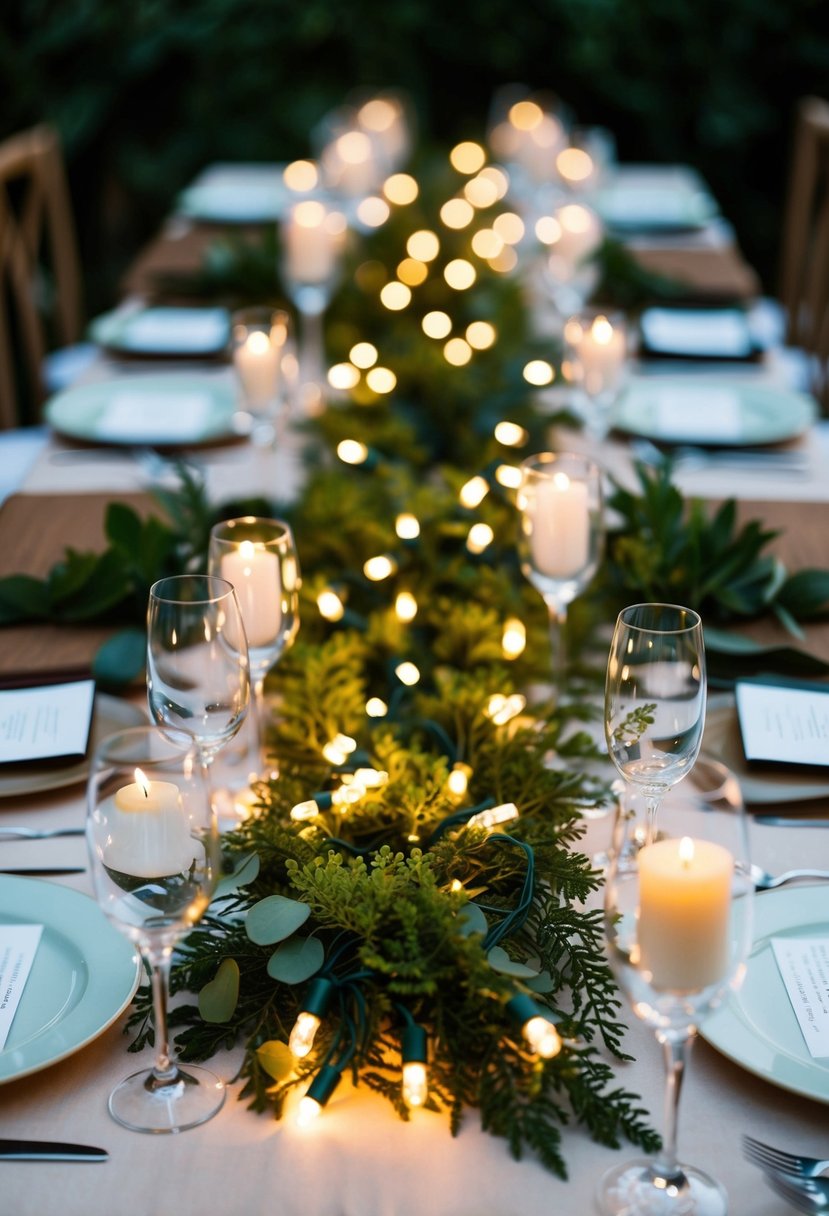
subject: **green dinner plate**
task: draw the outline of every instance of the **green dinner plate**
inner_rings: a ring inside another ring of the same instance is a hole
[[[742,987],[730,996],[722,1008],[706,1019],[700,1027],[700,1035],[723,1054],[742,1067],[779,1087],[829,1104],[829,1059],[813,1059],[807,1048],[776,963],[771,942],[772,937],[828,937],[829,933],[829,884],[760,893],[755,900],[755,922],[754,941]]]
[[[227,347],[230,331],[230,318],[227,308],[195,308],[159,306],[155,307],[118,309],[94,318],[89,327],[89,334],[96,343],[118,353],[155,358],[176,357],[204,358],[218,355]]]
[[[613,424],[618,430],[666,443],[733,447],[771,444],[793,439],[807,430],[816,418],[816,402],[807,395],[753,383],[690,374],[686,376],[650,376],[634,378],[618,404]]]
[[[45,406],[45,418],[54,430],[70,438],[103,444],[134,446],[176,446],[209,443],[234,436],[237,405],[232,376],[167,373],[163,374],[139,374],[78,385],[52,398]]]
[[[138,985],[142,967],[130,943],[112,926],[93,899],[75,890],[35,879],[0,875],[0,923],[44,925],[39,947],[4,1048],[0,1053],[0,1083],[12,1081],[49,1066],[76,1052],[100,1035],[127,1008]]]

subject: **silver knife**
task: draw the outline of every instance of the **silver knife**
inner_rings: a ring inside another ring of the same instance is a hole
[[[766,826],[811,827],[829,827],[829,819],[823,818],[797,818],[769,815],[752,815],[751,818],[753,822]]]
[[[84,867],[30,867],[14,868],[0,867],[0,874],[20,876],[30,876],[47,877],[86,873]]]
[[[108,1160],[109,1155],[107,1151],[97,1147],[58,1142],[22,1140],[0,1139],[0,1160],[43,1160],[100,1162]]]

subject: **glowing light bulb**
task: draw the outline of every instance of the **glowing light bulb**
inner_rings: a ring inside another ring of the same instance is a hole
[[[560,1036],[554,1024],[542,1015],[538,1015],[529,1019],[522,1028],[523,1035],[530,1047],[542,1057],[546,1059],[552,1058],[559,1054],[562,1045]]]
[[[499,693],[491,696],[488,700],[484,712],[495,725],[504,725],[523,711],[526,705],[526,698],[520,694],[514,694],[507,696]]]
[[[397,564],[395,560],[388,555],[383,554],[372,557],[366,560],[363,566],[363,571],[366,577],[372,581],[382,581],[394,574],[397,569]]]
[[[494,533],[492,528],[487,523],[479,522],[472,525],[468,534],[466,543],[468,550],[474,554],[480,554],[491,544],[494,539]]]
[[[366,703],[366,714],[370,717],[378,718],[386,716],[388,712],[388,706],[385,701],[378,697],[371,697]]]
[[[294,805],[290,813],[291,818],[295,821],[302,822],[310,820],[316,817],[319,812],[318,804],[313,800],[307,800],[295,805]]]
[[[356,210],[357,218],[366,228],[374,228],[381,227],[388,219],[390,215],[390,208],[387,202],[378,196],[369,196],[359,202]]]
[[[509,188],[509,178],[507,173],[502,169],[497,166],[490,166],[483,168],[480,173],[479,177],[490,182],[494,185],[496,192],[496,199],[499,200],[505,196]]]
[[[319,177],[317,166],[312,161],[298,160],[287,165],[283,171],[283,180],[287,188],[295,192],[302,193],[312,190],[317,186]]]
[[[332,622],[336,622],[342,619],[345,609],[343,602],[337,594],[332,589],[325,589],[318,594],[317,599],[317,603],[318,609],[323,618]]]
[[[397,275],[399,280],[408,286],[413,287],[422,284],[428,276],[428,266],[423,261],[407,257],[400,262],[397,267]]]
[[[406,250],[410,257],[419,261],[429,262],[437,258],[440,248],[440,244],[438,236],[430,230],[417,230],[407,239]]]
[[[462,338],[456,337],[448,340],[444,346],[443,351],[444,357],[449,364],[453,366],[464,366],[471,360],[473,352],[469,343]]]
[[[380,297],[382,303],[389,311],[400,311],[406,308],[411,300],[411,289],[403,283],[395,280],[388,283],[381,290]]]
[[[384,367],[377,366],[370,369],[366,374],[366,383],[371,390],[379,395],[383,395],[391,392],[396,386],[397,382],[397,378],[393,371]]]
[[[414,686],[420,681],[420,672],[417,666],[413,662],[405,661],[396,666],[395,673],[400,682],[407,686]]]
[[[303,1058],[309,1054],[312,1049],[316,1034],[321,1024],[321,1019],[313,1013],[305,1012],[300,1012],[289,1037],[288,1046],[293,1055],[299,1058]]]
[[[320,1103],[306,1094],[299,1102],[296,1119],[297,1126],[304,1129],[312,1125],[318,1118],[322,1110]]]
[[[345,763],[357,746],[356,740],[349,736],[339,733],[322,748],[322,754],[332,765],[339,766]]]
[[[535,227],[535,232],[536,236],[540,242],[546,245],[553,245],[561,238],[561,226],[556,218],[552,216],[542,216],[537,221]]]
[[[560,175],[570,183],[580,183],[589,179],[593,172],[594,164],[590,155],[582,149],[570,147],[562,150],[556,158],[556,167]]]
[[[327,375],[328,382],[333,389],[348,390],[356,386],[360,378],[360,371],[351,363],[345,362],[336,364],[329,368]]]
[[[504,247],[504,241],[494,228],[484,228],[475,233],[472,238],[471,245],[474,253],[480,257],[486,259],[497,257],[502,251]]]
[[[405,624],[413,620],[417,614],[418,608],[417,602],[413,594],[408,591],[401,591],[397,596],[395,602],[395,612],[399,620]]]
[[[380,788],[386,785],[389,780],[389,775],[387,771],[370,768],[358,768],[353,775],[354,781],[362,785],[366,790]]]
[[[368,459],[369,451],[366,445],[359,441],[350,439],[344,439],[337,445],[337,455],[344,463],[355,465],[362,464]]]
[[[516,489],[521,485],[522,475],[520,469],[516,466],[504,464],[498,466],[495,471],[495,477],[499,484],[508,489]]]
[[[473,321],[467,327],[465,336],[467,341],[472,348],[478,350],[485,350],[492,346],[496,340],[497,332],[494,326],[484,321]]]
[[[481,174],[473,178],[464,185],[463,192],[465,198],[475,208],[483,209],[491,206],[499,200],[500,194],[498,185],[492,180]]]
[[[509,109],[508,116],[510,123],[518,130],[530,131],[541,125],[544,116],[542,108],[536,102],[529,100],[522,100],[513,104]]]
[[[444,278],[447,284],[452,288],[460,291],[469,289],[476,281],[477,273],[473,265],[465,259],[459,258],[449,262],[444,269]]]
[[[492,227],[505,244],[512,245],[519,243],[525,234],[525,224],[519,215],[513,212],[504,212],[493,218]]]
[[[384,195],[390,203],[397,205],[406,205],[415,201],[419,193],[419,186],[414,177],[405,173],[396,173],[387,178],[382,187]]]
[[[415,540],[420,534],[420,524],[417,518],[411,513],[400,513],[395,520],[395,530],[398,537],[403,540]]]
[[[486,480],[481,476],[477,475],[466,482],[462,487],[459,494],[459,499],[462,506],[468,509],[475,509],[483,500],[489,491],[489,486]]]
[[[476,173],[483,167],[486,159],[485,149],[478,143],[471,141],[464,141],[454,146],[449,155],[450,163],[458,172],[468,175]]]
[[[423,317],[422,324],[423,331],[427,336],[438,340],[444,338],[451,332],[452,326],[451,318],[445,312],[438,310],[432,310]]]
[[[523,378],[532,385],[539,387],[545,386],[553,382],[554,376],[554,370],[551,364],[544,360],[531,360],[525,366],[523,370]]]
[[[472,773],[472,768],[468,765],[459,762],[454,765],[447,778],[447,788],[454,797],[460,799],[467,793],[469,780]]]
[[[503,445],[508,446],[520,446],[527,442],[529,435],[526,429],[519,425],[509,421],[501,421],[496,426],[494,430],[494,435],[497,441]]]
[[[494,807],[488,808],[475,814],[467,821],[469,825],[488,829],[519,818],[519,813],[517,807],[514,803],[507,803]]]
[[[423,1105],[428,1097],[428,1071],[426,1065],[418,1060],[404,1063],[402,1071],[402,1091],[403,1099],[409,1107],[418,1107]]]
[[[446,227],[457,230],[467,227],[473,220],[475,213],[473,206],[464,198],[454,198],[444,203],[440,210],[440,218]]]
[[[511,661],[520,656],[526,648],[526,629],[522,621],[517,618],[509,618],[504,624],[501,644],[504,657]]]
[[[349,360],[358,368],[364,370],[372,367],[377,361],[379,353],[376,347],[371,343],[363,341],[355,344],[349,352]]]

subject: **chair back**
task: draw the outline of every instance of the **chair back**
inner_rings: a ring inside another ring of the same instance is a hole
[[[36,410],[44,398],[42,370],[44,356],[52,346],[74,344],[81,334],[82,318],[80,267],[67,182],[59,140],[53,127],[42,125],[0,142],[0,428],[19,425],[28,411]]]
[[[787,342],[804,350],[812,357],[814,376],[813,388],[824,410],[829,410],[829,102],[808,96],[800,101],[796,122],[794,152],[789,182],[784,223],[780,279],[780,298],[785,310],[787,327]]]

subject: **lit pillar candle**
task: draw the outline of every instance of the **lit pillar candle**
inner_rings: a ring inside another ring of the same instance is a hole
[[[259,330],[248,335],[246,339],[234,349],[233,359],[246,399],[253,409],[263,409],[276,397],[279,376],[280,358],[281,351],[273,346],[267,333]]]
[[[191,837],[178,786],[174,783],[163,781],[150,782],[140,769],[135,769],[135,782],[120,788],[102,808],[107,818],[108,835],[105,850],[105,861],[108,868],[139,878],[147,878],[178,874],[188,871],[195,856],[195,844]]]
[[[344,237],[344,227],[335,221],[333,216],[318,200],[306,200],[294,206],[282,229],[285,258],[285,274],[290,281],[307,284],[323,284],[334,274]]]
[[[558,472],[548,479],[542,480],[535,486],[532,516],[532,527],[529,539],[534,565],[540,573],[552,578],[566,578],[575,575],[587,565],[589,560],[590,532],[588,489],[584,482],[571,480],[564,472]]]
[[[224,554],[221,559],[221,576],[233,585],[239,604],[249,647],[253,648],[272,645],[279,633],[282,620],[282,590],[278,556],[252,541],[242,541],[236,550]]]
[[[640,971],[651,974],[650,984],[656,989],[699,990],[719,980],[726,972],[729,952],[728,945],[733,859],[726,849],[714,843],[685,837],[660,841],[642,848],[638,855],[640,891],[638,937]]]
[[[626,357],[626,339],[624,329],[618,325],[614,326],[606,316],[598,315],[589,324],[575,319],[565,327],[565,338],[571,342],[581,370],[582,385],[586,392],[592,396],[615,392],[618,388],[624,370]]]

